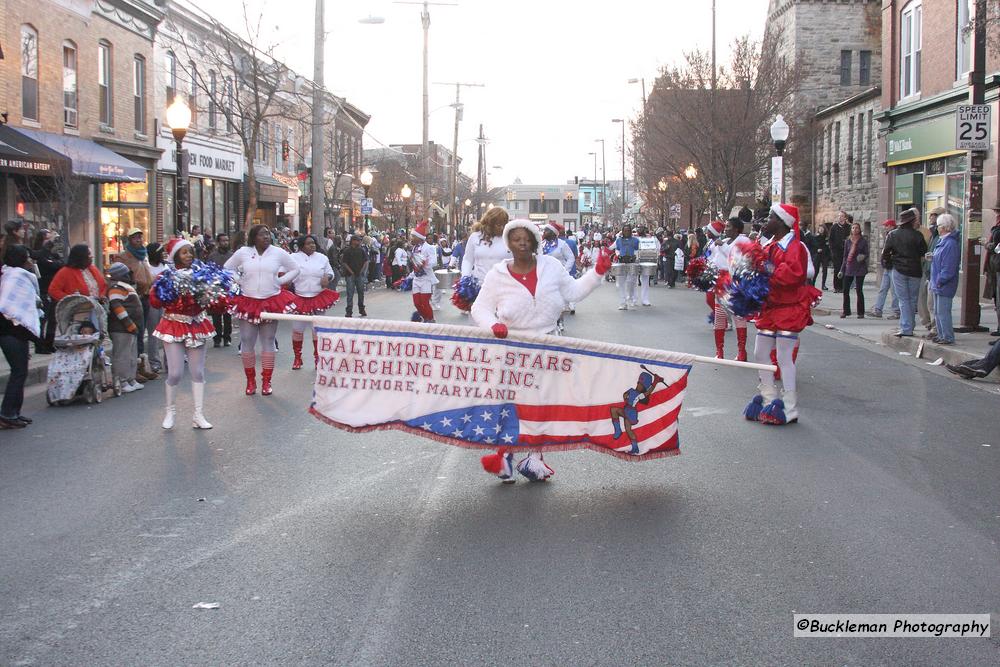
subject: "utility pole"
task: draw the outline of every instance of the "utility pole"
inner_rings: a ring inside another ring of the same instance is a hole
[[[449,182],[449,190],[448,219],[446,223],[446,231],[449,237],[453,229],[457,229],[457,223],[455,213],[457,205],[457,186],[458,158],[457,154],[458,146],[459,124],[462,118],[463,108],[460,101],[460,87],[485,87],[486,84],[454,82],[443,83],[435,81],[435,85],[454,85],[456,94],[454,106],[455,110],[455,116],[451,171]]]
[[[716,116],[715,112],[717,80],[716,45],[716,0],[712,0],[712,13],[711,24],[712,28],[711,45],[711,58],[712,62],[710,104],[711,115],[710,130],[710,176],[708,180],[711,184],[710,200],[711,204],[711,214],[708,222],[712,222],[717,216],[717,184],[715,145],[716,139]]]
[[[981,255],[976,253],[980,251],[980,238],[983,232],[982,209],[982,193],[985,151],[970,151],[969,168],[969,188],[967,193],[965,234],[961,235],[965,246],[962,263],[961,291],[962,295],[959,331],[980,331],[981,309],[979,305],[980,283],[979,279]],[[975,0],[975,9],[972,50],[972,68],[969,74],[969,105],[984,105],[985,92],[987,0]]]
[[[312,226],[306,230],[312,232],[321,231],[325,225],[325,191],[324,184],[325,178],[323,136],[325,99],[324,82],[324,53],[325,35],[324,8],[325,0],[315,0],[313,100],[311,138],[312,166],[310,192],[312,215]]]
[[[478,216],[483,202],[486,173],[485,149],[486,139],[484,135],[483,124],[480,124],[479,128],[478,147],[477,184],[477,200],[476,205],[479,207],[474,206],[473,217]]]
[[[423,86],[422,111],[421,189],[424,197],[425,217],[429,218],[429,209],[431,197],[431,178],[429,142],[429,97],[428,74],[428,55],[430,18],[429,5],[442,6],[457,6],[457,3],[441,2],[429,2],[425,0],[418,2],[403,0],[396,0],[393,4],[413,4],[422,5],[421,20],[423,31],[423,54],[422,77]]]

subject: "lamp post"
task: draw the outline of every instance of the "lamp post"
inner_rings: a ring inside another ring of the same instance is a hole
[[[359,177],[359,179],[364,189],[364,196],[366,200],[369,198],[369,189],[373,181],[373,175],[370,169],[366,168]],[[364,216],[366,234],[370,232],[370,213],[365,213]]]
[[[469,211],[472,205],[472,201],[470,198],[466,198],[464,202],[464,209],[463,216],[464,224],[467,226],[469,223],[468,219],[469,215]]]
[[[604,215],[604,207],[606,200],[606,172],[605,149],[605,139],[595,139],[595,143],[599,142],[602,146],[601,157],[602,188],[601,209],[600,213]],[[596,182],[596,175],[595,180]]]
[[[661,178],[658,183],[657,187],[661,194],[661,228],[666,228],[666,208],[667,206],[666,193],[668,185],[665,179]]]
[[[782,115],[778,114],[775,121],[770,127],[770,132],[774,145],[776,154],[772,159],[772,175],[771,196],[772,202],[782,203],[785,197],[783,171],[783,153],[789,134],[789,126],[784,120]]]
[[[406,236],[409,237],[409,200],[413,193],[409,184],[404,184],[400,190],[400,194],[404,202],[404,225],[406,232]]]
[[[612,123],[620,123],[622,128],[622,211],[622,223],[624,224],[625,220],[627,195],[626,174],[625,170],[626,158],[625,129],[625,122],[623,118],[612,119]]]
[[[166,110],[166,119],[176,143],[176,171],[175,196],[175,234],[179,234],[186,230],[188,211],[188,166],[187,154],[182,147],[183,140],[190,124],[192,116],[191,110],[181,96],[176,96],[173,102]]]
[[[684,171],[684,175],[690,182],[697,178],[698,174],[698,170],[693,164],[689,164]],[[693,200],[689,200],[689,226],[688,230],[689,234],[693,228]]]

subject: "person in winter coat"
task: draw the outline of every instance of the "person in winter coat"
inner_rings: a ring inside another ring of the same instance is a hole
[[[51,354],[54,350],[55,323],[54,318],[54,301],[48,294],[48,288],[55,275],[64,265],[63,257],[55,250],[55,243],[58,239],[58,234],[47,229],[42,229],[37,232],[32,249],[32,258],[39,273],[39,287],[42,298],[44,312],[43,333],[35,347],[36,354]]]
[[[883,260],[892,264],[893,272],[893,288],[900,302],[900,330],[894,334],[898,337],[913,336],[922,269],[921,264],[922,259],[927,250],[927,244],[922,234],[916,229],[920,215],[917,209],[909,208],[900,215],[897,229],[888,236],[882,255]]]
[[[864,318],[865,308],[863,289],[863,284],[867,269],[867,264],[869,249],[868,242],[862,235],[861,224],[855,223],[851,227],[851,234],[844,243],[842,264],[837,269],[842,282],[843,296],[843,307],[841,318],[845,318],[851,316],[850,297],[850,291],[853,284],[855,288],[857,297],[857,318]]]
[[[103,300],[107,289],[106,282],[100,271],[93,265],[93,255],[90,248],[85,244],[79,244],[72,247],[67,258],[66,265],[57,271],[50,284],[48,290],[49,295],[57,302],[66,296],[73,294],[79,294],[97,299]]]
[[[576,279],[569,275],[560,261],[554,257],[538,254],[542,240],[536,224],[528,220],[513,220],[504,227],[502,240],[514,257],[494,265],[487,274],[470,313],[476,326],[491,330],[497,338],[506,338],[509,333],[537,335],[554,333],[565,302],[579,302],[600,285],[603,276],[611,266],[610,254],[602,253],[593,270]],[[545,464],[540,453],[532,452],[514,467],[512,453],[499,453],[490,457],[484,457],[484,469],[498,476],[505,483],[514,483],[516,470],[531,481],[543,481],[553,474],[552,469]]]
[[[929,290],[934,296],[934,313],[937,335],[933,342],[945,345],[952,345],[955,341],[952,319],[952,302],[957,291],[961,253],[956,234],[956,222],[951,214],[945,213],[938,216],[937,225],[939,236],[931,261]]]
[[[0,429],[21,429],[32,423],[31,419],[20,414],[23,403],[25,382],[27,378],[31,341],[36,341],[41,333],[41,325],[38,313],[39,297],[38,281],[34,269],[34,264],[26,247],[17,243],[5,246],[3,257],[3,270],[0,274],[0,347],[10,369],[0,409]]]
[[[829,237],[829,243],[831,251],[832,263],[835,272],[834,281],[834,286],[835,292],[840,292],[843,290],[842,281],[838,276],[840,268],[843,262],[843,256],[844,244],[850,234],[850,229],[853,222],[853,216],[844,211],[840,211],[837,222],[831,227]]]
[[[122,262],[115,262],[106,271],[111,280],[107,292],[110,314],[108,321],[108,330],[112,343],[112,372],[123,393],[130,393],[145,387],[136,380],[138,354],[137,341],[137,334],[144,315],[141,301],[136,289],[133,285],[131,273],[127,265]]]

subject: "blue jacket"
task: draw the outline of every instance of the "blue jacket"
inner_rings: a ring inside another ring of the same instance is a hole
[[[957,237],[953,232],[946,236],[940,237],[934,249],[931,264],[929,288],[932,292],[944,297],[954,297],[957,291],[960,259],[961,255]]]

